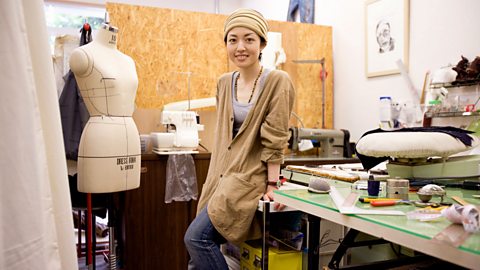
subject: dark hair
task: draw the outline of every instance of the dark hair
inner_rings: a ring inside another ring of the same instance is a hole
[[[261,45],[264,44],[265,44],[265,47],[267,42],[263,37],[260,37]],[[258,58],[260,62],[262,58],[262,52],[261,51]]]

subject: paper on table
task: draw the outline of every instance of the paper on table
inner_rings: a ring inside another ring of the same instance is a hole
[[[355,202],[357,201],[359,195],[354,193],[350,193],[346,200],[336,189],[333,185],[331,188],[330,195],[340,213],[345,214],[352,214],[375,215],[405,215],[405,213],[401,211],[393,210],[374,210],[362,209],[355,206]]]

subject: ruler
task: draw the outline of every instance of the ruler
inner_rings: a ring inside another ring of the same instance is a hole
[[[463,206],[464,206],[470,203],[468,203],[464,200],[461,198],[457,196],[452,196],[451,198],[458,203]]]
[[[345,199],[342,204],[342,207],[353,207],[356,203],[359,196],[357,193],[353,192],[351,192]]]

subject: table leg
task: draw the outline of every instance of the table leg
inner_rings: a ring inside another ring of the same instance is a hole
[[[261,269],[264,270],[268,270],[268,265],[269,245],[268,245],[270,226],[270,202],[265,202],[263,203],[262,222],[262,265]]]
[[[307,221],[307,238],[308,260],[308,270],[319,270],[319,248],[320,248],[319,244],[320,230],[320,218],[316,216],[308,214]]]

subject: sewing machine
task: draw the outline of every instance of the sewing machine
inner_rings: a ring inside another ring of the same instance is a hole
[[[167,133],[174,133],[173,146],[173,150],[188,151],[196,150],[199,144],[199,138],[198,131],[203,130],[203,125],[198,125],[197,120],[196,113],[192,111],[162,111],[161,120],[161,124],[166,125]]]
[[[290,130],[291,136],[289,142],[289,148],[294,152],[299,151],[299,144],[303,140],[314,140],[319,142],[321,151],[319,155],[321,157],[329,158],[336,157],[346,157],[350,158],[352,156],[349,141],[350,137],[350,133],[346,130],[320,129],[300,128],[296,127],[292,127]]]

